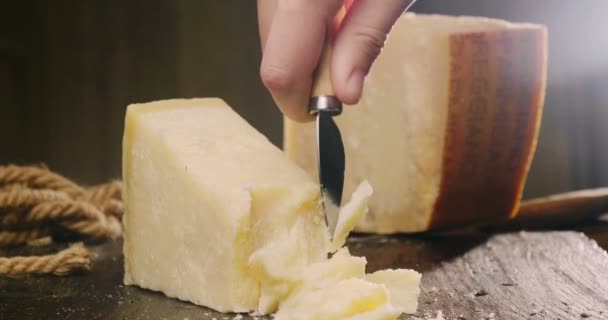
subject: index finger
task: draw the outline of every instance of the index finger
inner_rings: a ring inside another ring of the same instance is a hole
[[[274,14],[276,10],[277,0],[258,0],[257,3],[258,27],[262,51],[265,45],[267,36],[273,19]]]
[[[297,121],[306,121],[311,119],[307,111],[307,106],[311,88],[313,73],[317,65],[324,42],[327,28],[331,20],[343,3],[342,0],[286,0],[277,2],[270,27],[265,41],[263,57],[260,71],[262,80],[271,93],[278,106],[285,115]]]

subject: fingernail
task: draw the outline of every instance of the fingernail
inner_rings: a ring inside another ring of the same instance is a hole
[[[356,103],[360,99],[362,91],[364,81],[365,73],[362,69],[355,69],[348,78],[346,86],[348,96],[350,99],[349,103]]]

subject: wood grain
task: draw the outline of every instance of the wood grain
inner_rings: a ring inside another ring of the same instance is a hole
[[[483,319],[509,320],[526,319],[608,319],[608,255],[604,249],[608,248],[608,224],[596,223],[580,227],[592,240],[580,232],[566,231],[532,232],[496,234],[471,233],[384,237],[380,236],[352,237],[347,244],[354,254],[368,257],[368,272],[386,268],[413,268],[423,273],[418,313],[413,316],[404,315],[402,319],[429,319],[440,311],[450,320]],[[166,297],[159,293],[122,285],[122,268],[121,241],[92,246],[94,259],[91,272],[78,276],[62,278],[48,277],[35,277],[24,279],[0,279],[0,319],[72,319],[127,319],[136,320],[159,319],[175,320],[192,319],[231,319],[235,315],[217,313],[205,308]],[[43,254],[47,247],[28,248],[29,253]],[[4,249],[0,254],[27,253],[20,249]]]
[[[577,319],[588,316],[593,319],[608,319],[608,254],[598,244],[581,233],[569,231],[519,232],[491,236],[451,235],[441,238],[424,236],[422,242],[414,242],[410,239],[399,239],[378,237],[374,240],[367,239],[365,243],[352,243],[353,252],[366,256],[370,262],[370,270],[376,270],[391,267],[413,267],[423,271],[419,312],[411,319],[428,318],[441,311],[446,319]]]
[[[423,283],[423,290],[427,293],[421,302],[426,310],[442,310],[445,316],[450,318],[471,319],[523,319],[530,318],[547,319],[608,318],[608,254],[581,234],[570,232],[556,232],[552,233],[525,233],[496,236],[462,256],[441,265],[426,274]]]

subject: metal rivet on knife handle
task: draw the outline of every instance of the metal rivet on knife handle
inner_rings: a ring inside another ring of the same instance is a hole
[[[315,96],[310,99],[309,108],[309,112],[311,115],[315,115],[319,112],[325,112],[333,116],[338,115],[342,113],[342,103],[338,100],[336,96],[330,95],[324,95],[320,96]]]

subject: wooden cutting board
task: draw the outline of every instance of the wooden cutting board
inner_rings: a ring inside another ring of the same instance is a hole
[[[386,237],[380,236],[355,237],[348,242],[353,254],[367,256],[369,263],[369,271],[386,268],[412,268],[423,272],[419,311],[415,316],[403,316],[402,319],[431,319],[440,311],[446,319],[608,319],[608,255],[605,250],[608,246],[608,224],[598,222],[582,227],[577,231],[521,232],[491,234],[464,232],[460,234]],[[235,315],[217,313],[205,308],[165,297],[161,294],[133,287],[122,286],[122,266],[121,245],[120,241],[94,246],[94,268],[86,274],[68,277],[36,277],[25,279],[0,279],[0,319],[180,319],[232,319]],[[0,255],[16,252],[0,251]]]

